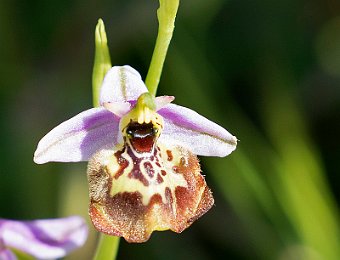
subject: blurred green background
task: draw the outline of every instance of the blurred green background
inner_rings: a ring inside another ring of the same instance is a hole
[[[340,259],[340,221],[338,208],[340,196],[340,177],[338,167],[340,156],[340,3],[336,0],[285,0],[269,1],[181,0],[174,37],[168,53],[158,93],[176,96],[176,103],[193,109],[224,126],[240,140],[237,150],[227,158],[201,158],[203,173],[214,194],[216,206],[180,235],[170,232],[155,232],[147,243],[137,245],[122,241],[117,259]],[[138,70],[145,79],[157,32],[156,12],[158,1],[118,0],[86,1],[0,0],[0,89],[1,93],[0,150],[0,217],[18,219],[50,218],[79,214],[86,217],[88,201],[86,173],[86,163],[52,163],[37,166],[32,162],[33,153],[40,138],[56,125],[91,106],[91,80],[94,52],[94,29],[98,18],[103,18],[106,26],[112,63],[116,65],[129,64]],[[86,246],[70,255],[67,259],[91,259],[95,245],[96,233],[92,231]]]

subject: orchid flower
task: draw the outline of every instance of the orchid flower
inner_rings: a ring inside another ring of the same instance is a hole
[[[148,91],[138,72],[129,66],[115,66],[109,70],[103,81],[100,94],[100,107],[87,110],[60,124],[40,140],[33,160],[39,164],[51,161],[72,162],[89,160],[87,172],[88,176],[90,199],[89,214],[96,229],[106,234],[124,237],[128,242],[142,242],[147,241],[153,231],[170,229],[176,232],[181,232],[212,207],[214,200],[201,172],[199,162],[196,155],[227,157],[236,147],[237,139],[222,127],[191,110],[171,103],[175,97],[169,96],[152,97]]]
[[[77,248],[82,246],[86,240],[88,231],[87,226],[82,218],[75,216],[66,218],[26,221],[17,221],[4,219],[0,219],[0,260],[13,260],[17,259],[16,255],[10,250],[15,249],[24,252],[38,259],[54,259],[63,257],[70,252]]]

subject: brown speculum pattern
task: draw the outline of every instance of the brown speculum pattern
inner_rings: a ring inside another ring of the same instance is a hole
[[[144,242],[148,240],[152,232],[156,230],[165,230],[169,229],[179,233],[188,227],[198,218],[211,208],[214,202],[212,194],[200,172],[200,167],[197,156],[179,146],[167,147],[157,141],[159,134],[158,129],[153,122],[140,124],[136,122],[130,122],[125,130],[124,141],[123,145],[113,150],[102,150],[96,153],[90,161],[88,168],[88,175],[90,194],[90,203],[89,214],[96,229],[106,234],[124,237],[129,242]]]

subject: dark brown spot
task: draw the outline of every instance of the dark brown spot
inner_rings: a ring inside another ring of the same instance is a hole
[[[185,167],[186,161],[184,157],[181,157],[180,162],[180,163],[183,167],[184,165]]]
[[[163,176],[165,176],[167,174],[165,170],[161,170],[162,177]]]
[[[144,167],[146,171],[150,178],[151,178],[153,177],[155,172],[154,171],[152,164],[149,162],[144,162]]]
[[[159,184],[163,182],[164,181],[160,174],[158,172],[157,179],[157,183],[159,183]]]
[[[137,179],[142,182],[144,186],[149,186],[149,182],[148,181],[144,176],[138,166],[138,168],[133,167],[135,168],[129,173],[128,177],[132,178]]]
[[[168,158],[167,159],[168,161],[172,161],[173,160],[173,156],[171,151],[169,150],[166,151]]]
[[[129,171],[128,177],[136,179],[140,181],[146,186],[150,185],[148,181],[143,174],[140,169],[141,165],[141,158],[135,156],[133,152],[129,146],[127,146],[127,152],[128,154],[131,158],[134,163],[133,164],[133,168],[130,173]]]
[[[172,212],[172,214],[175,210],[175,207],[178,205],[173,205],[173,203],[174,199],[171,191],[169,187],[166,187],[165,192],[166,201],[170,204],[168,204]]]
[[[129,164],[129,163],[126,159],[121,156],[123,152],[124,151],[117,151],[114,155],[116,158],[120,167],[114,175],[114,178],[117,179],[122,175],[126,167],[127,168]]]

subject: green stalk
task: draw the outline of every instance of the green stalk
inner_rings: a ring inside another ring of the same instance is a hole
[[[100,233],[100,236],[99,241],[95,255],[93,259],[96,260],[101,260],[105,259],[109,260],[116,259],[117,253],[118,253],[119,245],[120,238],[115,236],[109,236],[102,233]]]
[[[92,81],[93,99],[93,103],[94,107],[99,106],[99,100],[100,88],[105,75],[111,67],[111,61],[109,51],[107,44],[107,39],[104,25],[103,20],[99,19],[95,32],[95,59],[94,64]],[[94,258],[96,260],[100,260],[104,259],[111,260],[116,258],[118,252],[119,244],[119,237],[110,236],[100,233],[99,243],[98,244]]]
[[[173,35],[174,27],[175,20],[179,4],[179,0],[160,0],[160,6],[157,11],[158,20],[159,24],[158,33],[154,50],[150,65],[146,79],[145,83],[151,95],[155,96],[159,82],[168,48]]]

